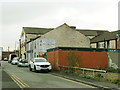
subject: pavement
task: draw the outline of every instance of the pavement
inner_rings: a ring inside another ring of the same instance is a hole
[[[103,90],[120,90],[120,85],[115,84],[107,82],[103,82],[95,80],[89,79],[84,78],[79,76],[70,75],[63,73],[61,73],[57,71],[54,71],[50,74],[61,77],[72,80],[78,82],[79,82],[93,86],[99,88]]]

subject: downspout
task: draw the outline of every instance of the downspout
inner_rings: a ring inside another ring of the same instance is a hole
[[[54,47],[53,49],[53,71],[54,69]]]

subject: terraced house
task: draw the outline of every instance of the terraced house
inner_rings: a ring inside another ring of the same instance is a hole
[[[119,45],[120,39],[119,38],[120,30],[112,32],[105,32],[102,34],[95,37],[91,39],[91,44],[92,48],[100,48],[113,49],[120,49],[120,43]]]
[[[26,58],[26,43],[32,39],[33,39],[46,33],[54,29],[50,28],[41,28],[27,27],[23,27],[21,35],[19,41],[19,51],[20,49],[19,56],[22,58]]]

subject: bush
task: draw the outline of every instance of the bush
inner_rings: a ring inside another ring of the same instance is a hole
[[[84,76],[84,78],[88,79],[92,78],[89,76]]]
[[[120,73],[120,68],[116,69],[118,70],[118,73]]]
[[[98,66],[97,67],[98,70],[102,70],[102,68]]]
[[[94,76],[103,78],[103,76],[99,73]]]
[[[114,79],[112,82],[112,83],[119,84],[120,82],[120,80],[118,79]]]
[[[120,70],[119,69],[115,69],[111,67],[104,69],[108,72],[111,72],[116,73],[120,72]]]
[[[66,58],[67,62],[70,68],[71,67],[80,67],[81,65],[81,60],[80,56],[78,56],[74,53],[70,52],[70,54],[69,52]]]

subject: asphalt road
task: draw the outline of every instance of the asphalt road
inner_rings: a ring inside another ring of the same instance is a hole
[[[44,73],[46,72],[39,73],[28,71],[30,70],[26,67],[17,67],[17,65],[12,65],[6,61],[2,61],[2,65],[3,69],[2,76],[3,80],[2,78],[3,81],[2,86],[4,88],[12,87],[10,88],[96,88],[92,86],[91,86],[81,83],[66,79],[56,76],[55,76],[50,73]]]

